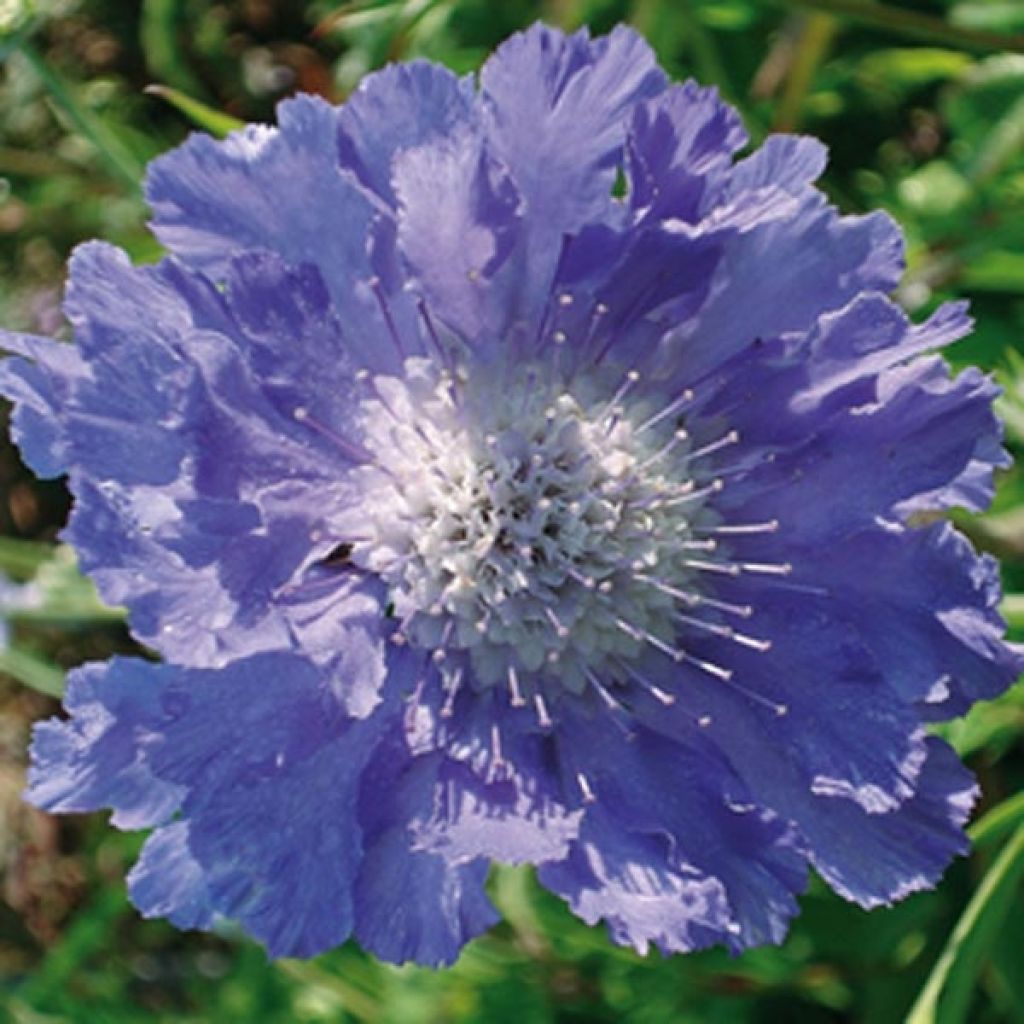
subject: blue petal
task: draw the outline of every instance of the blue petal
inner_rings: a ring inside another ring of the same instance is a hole
[[[791,822],[798,832],[799,844],[815,867],[839,893],[868,907],[897,900],[913,891],[933,885],[954,855],[967,849],[962,827],[977,791],[972,778],[946,746],[932,736],[924,739],[910,794],[905,799],[883,806],[870,806],[841,789],[814,788],[790,756],[788,743],[767,726],[768,715],[756,715],[736,702],[711,709],[706,737],[720,748],[748,788],[754,803]],[[645,716],[651,727],[674,737],[692,727],[692,719],[663,709],[660,714]],[[863,747],[885,743],[869,725],[862,726]],[[835,714],[856,716],[856,710],[833,709]]]
[[[731,674],[726,679],[690,665],[674,665],[665,658],[652,659],[646,670],[655,682],[676,697],[692,718],[708,720],[707,735],[723,749],[746,778],[745,763],[760,756],[753,743],[786,749],[789,763],[808,791],[846,797],[873,814],[892,810],[912,795],[924,757],[924,740],[915,708],[898,694],[877,666],[869,641],[852,623],[833,613],[828,601],[795,585],[748,585],[744,588],[720,591],[727,601],[750,605],[754,612],[737,633],[771,644],[768,650],[757,650],[732,639],[710,636],[706,630],[684,628],[677,644],[693,656]]]
[[[8,358],[0,362],[0,394],[16,404],[11,421],[12,435],[28,465],[42,478],[59,476],[66,471],[69,459],[68,446],[60,410],[72,381],[80,377],[86,372],[78,353],[72,346],[37,337],[0,332],[0,347],[24,358]]]
[[[823,318],[806,343],[768,345],[749,354],[703,411],[708,417],[726,416],[752,452],[771,452],[771,458],[725,490],[719,506],[733,517],[777,518],[783,526],[777,538],[780,555],[787,539],[811,549],[872,524],[879,516],[896,520],[917,511],[961,505],[982,508],[991,499],[993,470],[1007,463],[1000,443],[1001,429],[990,407],[997,389],[973,369],[953,379],[939,358],[910,358],[960,336],[969,324],[957,307],[944,308],[921,327],[912,327],[901,312],[881,296],[863,296],[838,313]],[[826,504],[815,498],[824,492],[843,498]]]
[[[391,65],[362,79],[357,89],[338,111],[339,155],[342,164],[353,172],[358,181],[392,207],[398,205],[392,184],[392,166],[396,156],[403,151],[416,148],[434,139],[448,137],[470,120],[474,94],[472,77],[459,79],[446,68],[422,60]]]
[[[406,829],[397,827],[380,834],[368,847],[356,888],[356,938],[369,952],[396,965],[409,961],[433,967],[453,964],[466,942],[494,925],[500,918],[483,892],[488,870],[487,860],[478,859],[464,866],[452,866],[440,855],[412,851]]]
[[[563,719],[558,728],[574,769],[584,776],[595,800],[587,809],[579,838],[565,861],[541,867],[540,881],[568,898],[574,910],[590,922],[604,916],[614,938],[644,952],[651,941],[666,951],[685,951],[723,942],[735,951],[753,944],[782,941],[787,921],[797,910],[794,894],[805,885],[805,866],[784,823],[752,804],[750,794],[711,744],[693,728],[669,740],[640,726],[631,737],[623,737],[605,717]]]
[[[673,865],[667,842],[660,836],[625,831],[620,820],[601,805],[589,813],[581,835],[564,861],[541,866],[539,878],[546,887],[565,898],[575,914],[591,926],[604,919],[612,939],[618,944],[632,946],[639,954],[646,954],[652,942],[666,953],[696,951],[726,940],[733,920],[725,888],[720,879],[687,865]]]
[[[387,718],[357,724],[346,718],[312,665],[291,655],[265,655],[232,663],[219,671],[157,669],[137,663],[133,668],[138,677],[159,672],[163,717],[160,730],[146,740],[146,758],[156,775],[188,789],[181,812],[190,829],[188,846],[192,857],[202,869],[211,905],[219,913],[238,920],[247,931],[265,943],[271,956],[312,956],[345,940],[353,924],[352,887],[362,856],[361,832],[357,818],[357,798],[363,770]]]
[[[733,154],[745,144],[747,138],[736,110],[722,102],[714,88],[700,88],[692,80],[683,84],[671,86],[655,99],[637,105],[633,113],[627,145],[628,158],[627,175],[630,184],[629,201],[634,215],[695,221],[702,211],[709,185],[709,173],[728,165]]]
[[[494,151],[508,169],[523,201],[531,232],[530,286],[545,290],[545,268],[551,268],[562,236],[606,215],[617,165],[621,162],[629,112],[637,102],[662,92],[666,82],[647,43],[636,32],[621,26],[606,37],[591,41],[585,29],[569,36],[539,24],[506,40],[486,63],[481,72],[481,101]]]
[[[191,854],[188,843],[189,825],[184,821],[177,821],[157,829],[147,840],[137,862],[127,877],[128,890],[131,900],[145,917],[164,917],[180,929],[210,929],[215,916],[211,906],[203,870]]]
[[[801,817],[801,829],[807,840],[813,865],[839,894],[867,909],[897,901],[916,891],[933,887],[954,857],[966,853],[969,845],[962,829],[978,794],[974,779],[947,745],[933,736],[928,739],[928,756],[914,798],[889,815],[867,815],[845,800],[816,800]]]
[[[444,140],[401,153],[394,162],[394,186],[400,203],[398,241],[403,256],[437,318],[486,356],[488,344],[493,345],[511,332],[520,301],[530,303],[533,297],[522,281],[522,222],[517,195],[505,171],[491,158],[481,131],[465,129]]]
[[[193,134],[184,145],[149,164],[145,193],[154,213],[153,230],[167,248],[195,265],[219,275],[233,256],[246,249],[270,249],[292,262],[313,262],[327,272],[334,267],[339,293],[348,293],[341,280],[350,269],[367,266],[363,241],[374,213],[372,202],[338,164],[338,110],[315,96],[303,95],[278,105],[278,128],[253,124],[219,142],[203,134]]]
[[[217,659],[285,645],[288,634],[275,598],[279,589],[332,547],[319,539],[324,511],[344,509],[358,494],[345,475],[362,456],[356,440],[354,364],[317,271],[312,267],[287,268],[272,254],[250,254],[229,265],[226,299],[201,278],[172,263],[137,269],[116,249],[96,244],[78,248],[72,263],[67,308],[76,329],[76,348],[27,341],[21,348],[39,360],[38,370],[18,360],[6,365],[13,396],[43,424],[40,442],[60,453],[76,499],[68,535],[107,602],[127,605],[138,637],[185,664],[217,663]]]
[[[386,634],[390,628],[383,617],[386,600],[385,588],[380,581],[349,573],[325,570],[311,572],[288,593],[280,595],[297,649],[322,667],[333,694],[351,717],[365,718],[379,705],[387,674]]]
[[[505,716],[494,700],[488,701],[476,693],[476,700],[464,702],[450,721],[434,713],[435,733],[431,740],[413,738],[413,747],[427,751],[433,744],[441,749],[417,755],[408,769],[418,777],[425,795],[409,825],[417,848],[440,854],[450,863],[463,864],[482,856],[511,864],[540,863],[562,857],[578,831],[581,815],[579,795],[567,799],[554,767],[556,744],[552,737],[534,732],[532,720],[526,715]],[[429,719],[425,701],[419,713]]]
[[[278,105],[279,127],[249,126],[221,143],[200,134],[150,165],[146,189],[154,214],[153,229],[162,242],[181,259],[217,278],[225,276],[230,260],[246,250],[269,250],[292,264],[311,264],[318,269],[354,345],[368,361],[388,354],[390,348],[378,344],[394,327],[411,353],[419,350],[420,341],[410,298],[399,293],[381,296],[368,238],[377,234],[376,220],[391,215],[384,202],[361,186],[353,170],[342,167],[339,146],[349,154],[357,151],[369,161],[361,170],[376,175],[379,146],[399,137],[379,125],[375,139],[361,138],[355,124],[366,103],[358,99],[346,123],[353,136],[342,135],[342,112],[313,96],[299,96]],[[410,122],[401,124],[414,140],[417,117],[412,109]],[[417,87],[432,79],[431,75],[415,74],[410,77]],[[381,304],[397,307],[389,315]]]
[[[665,82],[647,45],[632,31],[623,29],[592,43],[583,31],[571,37],[539,25],[507,41],[483,67],[477,117],[440,141],[408,149],[396,158],[394,186],[401,205],[399,243],[436,316],[471,344],[517,349],[517,343],[533,341],[552,288],[564,236],[612,213],[611,191],[617,163],[621,161],[629,111],[638,100],[661,91]]]
[[[54,719],[35,725],[26,799],[38,807],[55,812],[80,812],[112,808],[112,823],[122,829],[138,829],[166,822],[180,805],[185,792],[181,786],[155,777],[142,752],[142,745],[161,718],[160,686],[138,685],[132,662],[116,659],[110,663],[86,665],[69,673],[65,707],[72,717],[66,721]]]
[[[998,609],[1000,599],[998,565],[990,556],[976,556],[969,542],[945,522],[907,531],[867,530],[821,560],[816,570],[834,581],[833,613],[856,625],[889,683],[908,703],[913,702],[927,719],[949,718],[965,713],[974,702],[999,696],[1024,670],[1024,648],[1005,642],[1005,626]],[[871,572],[863,572],[865,564],[873,567]]]
[[[415,819],[434,798],[434,772],[422,770],[409,756],[406,743],[400,734],[381,746],[365,774],[360,816],[365,832],[366,854],[356,887],[356,936],[365,947],[383,959],[397,963],[409,961],[436,966],[454,962],[465,942],[494,924],[499,918],[483,891],[489,864],[481,857],[455,866],[439,855],[415,849],[411,827]]]
[[[723,241],[724,249],[709,300],[698,314],[665,339],[665,356],[659,367],[679,387],[698,380],[759,339],[810,328],[822,313],[843,306],[861,291],[892,289],[902,273],[902,236],[893,221],[882,213],[859,217],[839,217],[815,191],[798,200],[781,188],[766,196],[754,196],[746,217],[735,220],[739,230]],[[714,216],[708,216],[708,230],[715,227]]]

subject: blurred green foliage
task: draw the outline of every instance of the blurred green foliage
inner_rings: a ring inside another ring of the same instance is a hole
[[[123,246],[138,260],[158,258],[138,188],[143,165],[197,126],[221,135],[240,120],[271,120],[276,99],[301,88],[341,101],[364,73],[388,61],[422,55],[469,73],[504,36],[540,17],[570,29],[585,23],[599,33],[626,19],[646,34],[671,74],[715,83],[742,111],[756,141],[772,130],[802,130],[823,137],[833,152],[824,187],[847,212],[886,207],[908,232],[910,266],[897,298],[917,316],[953,295],[971,298],[979,329],[950,354],[956,364],[980,363],[1001,379],[1009,445],[1020,454],[1024,438],[1024,3],[1007,0],[761,0],[315,0],[0,0],[0,323],[12,328],[61,333],[59,298],[66,255],[76,242],[98,235]],[[646,960],[611,945],[602,928],[586,928],[523,870],[495,871],[491,891],[506,919],[445,972],[382,966],[350,946],[310,963],[268,963],[259,948],[233,934],[193,936],[138,918],[125,901],[123,879],[141,839],[113,833],[99,817],[57,822],[19,802],[30,721],[49,712],[64,668],[132,647],[116,610],[103,609],[54,538],[68,508],[62,486],[33,481],[6,444],[0,454],[0,572],[36,586],[31,607],[0,607],[12,633],[0,688],[0,1020],[28,1024],[160,1022],[587,1022],[943,1022],[1024,1022],[1024,832],[1024,689],[1019,687],[943,730],[979,775],[985,792],[974,855],[957,863],[937,890],[867,915],[814,883],[786,944],[732,958],[721,952]],[[1010,626],[1024,636],[1024,473],[1005,472],[992,513],[959,522],[977,544],[1003,559]]]

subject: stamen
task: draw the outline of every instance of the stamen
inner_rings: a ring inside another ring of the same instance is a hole
[[[627,709],[618,701],[590,668],[586,668],[584,672],[588,680],[601,697],[603,701],[610,710],[618,715],[628,714]],[[629,737],[632,735],[631,730],[624,726],[623,729]]]
[[[701,601],[701,596],[693,592],[681,590],[646,574],[637,572],[633,578],[650,584],[660,591],[668,595],[693,606]]]
[[[582,772],[577,772],[576,779],[583,796],[584,802],[589,803],[595,802],[596,798],[587,778]]]
[[[424,299],[420,298],[417,302],[417,309],[425,326],[433,347],[442,362],[450,371],[453,366],[450,353],[446,350],[441,341],[432,317]],[[453,397],[456,392],[452,391]]]
[[[525,706],[526,702],[522,695],[516,670],[514,666],[508,665],[508,681],[511,698],[510,702],[513,707],[520,707]]]
[[[629,370],[626,374],[621,384],[607,404],[605,411],[601,414],[602,418],[615,410],[622,399],[627,393],[640,379],[640,375],[638,371],[634,370]]]
[[[714,663],[697,658],[684,651],[680,659],[723,681],[730,681],[733,675],[733,671],[722,667]]]
[[[738,605],[703,595],[695,594],[697,603],[731,614],[733,614],[745,619],[750,618],[753,614],[754,610],[752,606],[748,605]]]
[[[712,539],[708,539],[700,540],[692,539],[681,542],[679,546],[684,549],[706,551],[711,552],[716,550],[718,546],[717,542]]]
[[[550,607],[545,606],[544,613],[553,626],[557,635],[563,639],[569,635],[570,631],[558,618]]]
[[[740,575],[741,567],[738,565],[730,563],[719,563],[693,559],[683,559],[681,563],[688,568],[703,572],[708,572],[728,575],[733,577]]]
[[[739,524],[723,524],[708,529],[704,532],[719,534],[740,535],[768,533],[775,533],[779,528],[779,521],[774,519],[763,523]]]
[[[697,500],[701,500],[713,494],[721,492],[724,488],[724,481],[717,477],[708,485],[699,489],[694,490],[690,490],[686,493],[667,499],[663,503],[664,507],[670,507],[683,504]]]
[[[646,420],[637,427],[636,433],[639,434],[654,426],[673,414],[692,401],[695,393],[690,389],[686,389],[675,399],[657,413]]]
[[[739,633],[734,633],[732,639],[736,642],[762,653],[769,651],[772,647],[772,641],[760,639]]]
[[[676,703],[676,698],[651,682],[625,661],[619,660],[618,663],[634,681],[659,702],[665,706],[670,706]]]
[[[681,442],[687,439],[689,435],[685,429],[679,428],[673,434],[669,441],[653,455],[640,464],[637,468],[637,472],[643,472],[666,455]],[[686,456],[686,461],[692,457],[692,453]]]
[[[454,704],[463,678],[464,670],[460,665],[456,670],[451,677],[450,682],[446,690],[446,697],[440,712],[440,716],[446,719],[452,716],[454,709]]]
[[[616,624],[625,632],[637,641],[645,641],[658,650],[677,662],[687,660],[691,657],[685,652],[671,646],[650,632],[639,629],[627,623],[621,619],[616,619]]]
[[[549,715],[546,703],[542,695],[539,692],[534,694],[534,701],[537,713],[538,723],[542,729],[547,729],[551,727],[553,723]]]
[[[734,632],[732,628],[726,625],[711,623],[681,613],[677,613],[672,617],[683,624],[726,639],[734,637]]]
[[[739,433],[733,430],[721,438],[702,447],[691,451],[684,457],[687,463],[697,460],[738,442],[739,440]]]
[[[789,709],[788,705],[776,702],[740,684],[733,680],[729,680],[729,686],[742,694],[754,703],[767,708],[773,712],[777,717],[783,717],[788,714]]]
[[[345,453],[351,460],[364,464],[375,461],[373,454],[361,446],[344,438],[329,428],[310,417],[308,409],[303,406],[298,406],[293,411],[293,417],[297,422],[305,424],[324,436]]]
[[[566,567],[567,574],[573,579],[586,589],[590,590],[594,589],[596,582],[592,577],[581,574],[571,566]]]
[[[372,277],[369,282],[371,288],[376,298],[390,335],[400,359],[404,361],[407,355],[392,316],[387,302],[387,298],[383,290],[379,277]]]
[[[794,567],[789,563],[774,564],[764,563],[739,563],[739,569],[744,572],[756,574],[787,576],[792,573]]]
[[[491,729],[492,751],[492,759],[491,766],[496,771],[504,767],[505,763],[502,752],[501,733],[498,725],[494,723]]]

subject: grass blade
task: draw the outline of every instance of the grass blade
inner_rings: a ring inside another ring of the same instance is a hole
[[[154,84],[144,89],[147,94],[161,98],[176,108],[198,127],[219,138],[223,138],[231,132],[244,126],[244,122],[225,113],[216,110],[176,89],[164,85]]]
[[[93,111],[81,104],[61,77],[35,50],[29,43],[25,42],[20,47],[20,51],[42,82],[56,108],[62,113],[68,124],[94,147],[112,174],[118,178],[134,193],[138,190],[144,168],[143,162],[139,160]]]
[[[63,697],[65,682],[64,673],[53,665],[25,651],[14,648],[0,649],[0,671],[28,687],[47,696],[58,698]]]
[[[907,1024],[960,1024],[965,1020],[975,988],[978,973],[1012,904],[1011,898],[1024,870],[1024,825],[1013,835],[985,876],[958,922],[907,1018]]]

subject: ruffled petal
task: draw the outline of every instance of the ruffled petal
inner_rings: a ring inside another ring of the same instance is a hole
[[[424,698],[418,708],[418,719],[410,723],[410,745],[419,752],[408,768],[417,779],[423,796],[409,824],[416,848],[437,853],[453,864],[463,864],[482,856],[511,864],[540,863],[562,857],[578,831],[582,815],[579,794],[567,794],[556,771],[556,738],[538,732],[527,715],[503,716],[496,699],[479,698],[459,703],[451,719]]]
[[[379,705],[388,673],[386,637],[393,627],[385,621],[386,592],[382,583],[375,579],[329,569],[310,572],[288,592],[280,595],[296,648],[322,668],[333,693],[348,715],[364,719]]]
[[[674,85],[652,100],[638,104],[633,111],[627,143],[627,175],[630,207],[634,217],[697,221],[708,202],[709,177],[729,164],[734,153],[745,144],[747,137],[736,110],[720,100],[717,90],[689,81],[681,85]]]
[[[245,249],[270,249],[291,262],[311,262],[325,270],[335,268],[337,276],[329,282],[336,297],[348,294],[341,268],[366,268],[365,236],[375,211],[369,198],[340,167],[338,155],[338,111],[319,98],[306,95],[282,102],[278,108],[278,126],[250,125],[219,142],[203,134],[193,134],[184,145],[150,163],[146,181],[146,195],[153,212],[152,230],[168,249],[189,262],[218,276],[232,257]]]
[[[873,814],[890,811],[912,796],[925,754],[924,739],[916,710],[901,697],[879,669],[868,642],[853,624],[829,613],[829,604],[796,586],[765,584],[720,592],[731,602],[750,604],[753,612],[729,638],[717,638],[706,629],[684,624],[676,644],[710,671],[691,664],[674,665],[667,657],[652,657],[645,670],[655,683],[678,700],[692,718],[707,722],[707,736],[722,747],[737,767],[746,759],[751,735],[757,735],[757,742],[785,749],[789,763],[809,792],[846,797]],[[700,613],[704,621],[715,624],[708,613]]]
[[[158,829],[147,839],[139,858],[127,878],[129,897],[144,917],[164,917],[178,928],[208,930],[215,918],[202,868],[194,858],[189,848],[189,824],[184,821],[175,821]]]
[[[89,664],[69,673],[65,703],[70,720],[51,719],[35,726],[25,798],[37,807],[54,812],[82,812],[111,808],[113,825],[125,829],[139,829],[163,823],[179,808],[185,792],[182,786],[155,776],[144,756],[141,747],[163,715],[160,687],[138,686],[130,662],[116,660],[108,664]]]
[[[5,364],[12,395],[39,422],[39,443],[61,458],[77,500],[67,535],[108,602],[128,606],[138,638],[186,664],[217,663],[218,659],[286,645],[288,633],[277,603],[278,590],[337,545],[325,539],[321,518],[359,496],[345,475],[366,456],[358,446],[355,364],[315,268],[288,268],[273,254],[248,254],[227,267],[227,296],[173,262],[138,270],[111,246],[80,247],[72,261],[67,310],[76,330],[76,347],[27,342],[21,346],[35,367],[16,359]]]
[[[780,941],[797,906],[794,896],[805,884],[806,870],[785,824],[752,804],[750,794],[724,761],[694,727],[670,740],[640,727],[627,739],[604,717],[560,722],[573,770],[580,773],[593,797],[578,838],[565,861],[541,867],[541,882],[567,897],[575,912],[591,923],[601,916],[608,921],[613,938],[644,952],[652,941],[666,952],[687,951],[722,942],[735,951],[754,944]]]
[[[806,837],[814,866],[839,894],[867,909],[897,901],[916,891],[933,887],[955,856],[965,854],[969,847],[963,828],[979,791],[973,777],[960,763],[952,749],[935,737],[929,737],[927,758],[914,798],[889,815],[867,815],[846,801],[818,801],[801,816],[801,830]]]
[[[991,556],[977,556],[968,541],[946,522],[915,530],[867,530],[844,544],[842,551],[824,551],[814,570],[834,582],[828,603],[832,614],[855,625],[891,687],[928,720],[946,719],[965,713],[974,702],[998,697],[1024,670],[1024,648],[1005,642],[1005,625],[999,613],[999,567]],[[863,565],[873,565],[872,573],[863,573]]]
[[[434,139],[448,137],[471,119],[475,85],[471,77],[460,79],[445,67],[420,60],[407,63],[391,65],[362,79],[356,91],[338,111],[338,151],[340,161],[360,183],[392,208],[398,206],[392,182],[393,165],[397,154],[417,148]]]
[[[523,328],[514,321],[525,320],[519,303],[533,301],[524,286],[522,266],[522,224],[518,195],[505,172],[488,151],[485,138],[478,128],[459,131],[446,139],[404,152],[395,157],[393,185],[399,201],[398,242],[403,257],[438,320],[458,333],[463,343],[487,358],[487,347]]]
[[[569,37],[540,24],[509,38],[486,63],[481,73],[481,100],[494,153],[510,171],[530,222],[530,282],[543,292],[563,235],[578,231],[583,224],[606,215],[617,166],[622,159],[628,116],[633,105],[664,90],[666,81],[647,43],[636,32],[621,26],[606,37],[591,41],[585,29]]]
[[[780,188],[752,198],[728,215],[742,229],[726,239],[711,295],[698,314],[666,336],[659,372],[676,387],[692,384],[758,340],[810,328],[824,312],[842,307],[861,291],[893,289],[902,272],[902,235],[890,217],[880,213],[859,217],[839,217],[813,189],[801,199]],[[707,230],[717,227],[714,213],[707,216]]]
[[[483,891],[489,865],[483,857],[455,865],[439,854],[418,848],[413,830],[416,819],[434,798],[435,774],[410,759],[404,731],[398,729],[389,741],[382,744],[365,774],[359,814],[365,836],[366,854],[355,889],[356,935],[361,944],[381,958],[396,963],[410,961],[437,966],[454,962],[465,942],[495,924],[498,916]]]
[[[60,411],[72,382],[86,373],[85,367],[74,347],[44,338],[0,332],[0,347],[23,358],[8,358],[0,362],[0,394],[15,404],[11,422],[12,435],[28,465],[42,478],[55,477],[65,472],[68,464],[68,443]]]
[[[188,851],[202,869],[211,905],[218,913],[238,920],[248,932],[265,943],[271,956],[310,956],[343,942],[353,925],[352,888],[362,856],[361,832],[357,818],[357,801],[362,772],[386,724],[386,716],[359,723],[347,718],[311,664],[291,655],[268,655],[235,662],[216,672],[132,665],[138,688],[147,685],[139,676],[156,675],[148,686],[160,689],[164,714],[159,731],[146,739],[145,755],[155,774],[188,789],[180,813],[189,826]]]

